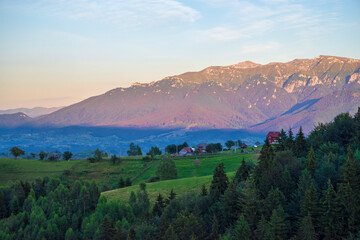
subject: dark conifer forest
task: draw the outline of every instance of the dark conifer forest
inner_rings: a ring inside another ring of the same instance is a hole
[[[220,162],[214,171],[213,178],[209,188],[199,187],[198,192],[185,194],[172,191],[167,195],[158,195],[154,204],[150,202],[145,183],[140,184],[137,192],[132,192],[128,202],[109,201],[101,195],[99,187],[94,183],[77,181],[72,183],[65,178],[52,179],[48,178],[39,179],[33,182],[18,182],[0,191],[0,239],[8,240],[17,239],[67,239],[107,239],[111,240],[140,239],[178,240],[201,239],[213,240],[222,239],[267,239],[271,240],[290,239],[302,240],[329,239],[360,239],[360,109],[353,117],[348,114],[340,114],[330,123],[317,125],[306,137],[301,129],[293,133],[291,129],[281,131],[277,144],[271,144],[266,140],[255,167],[248,166],[239,156],[239,168],[234,178],[228,177],[224,165]]]

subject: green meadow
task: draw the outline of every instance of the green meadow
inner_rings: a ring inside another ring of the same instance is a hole
[[[109,158],[105,158],[99,162],[91,163],[86,160],[76,160],[51,162],[43,160],[13,159],[9,158],[0,158],[0,187],[8,186],[14,181],[20,180],[31,182],[38,178],[49,177],[63,177],[70,181],[83,180],[95,181],[102,187],[104,196],[111,200],[117,199],[122,200],[127,200],[132,190],[137,192],[139,183],[145,182],[150,178],[156,176],[156,171],[160,156],[159,156],[152,162],[144,162],[141,157],[122,157],[120,163],[112,164]],[[152,183],[147,183],[147,189],[151,200],[154,200],[158,193],[167,195],[172,188],[178,194],[194,191],[198,191],[203,184],[208,185],[211,181],[213,172],[215,168],[219,163],[223,162],[227,173],[232,176],[240,165],[243,157],[248,164],[253,165],[256,163],[259,149],[257,151],[249,154],[226,152],[210,155],[204,155],[184,157],[174,157],[178,175],[177,179]],[[132,186],[119,189],[117,189],[117,185],[121,175],[125,179],[129,178],[133,180]],[[200,161],[199,165],[195,163],[196,157]],[[107,189],[115,189],[110,191]]]

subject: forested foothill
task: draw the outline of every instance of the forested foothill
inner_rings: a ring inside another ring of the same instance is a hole
[[[301,128],[294,134],[291,129],[281,132],[277,144],[271,144],[266,140],[255,167],[249,167],[240,158],[238,170],[233,178],[227,176],[224,164],[219,163],[214,172],[210,187],[202,186],[194,193],[182,193],[171,191],[166,195],[158,194],[155,203],[150,202],[145,182],[140,184],[137,191],[131,193],[128,201],[110,201],[100,194],[99,189],[95,183],[83,182],[70,182],[65,179],[39,179],[33,182],[19,182],[2,189],[0,195],[0,239],[162,239],[175,239],[179,240],[198,239],[298,239],[302,240],[321,239],[360,239],[360,109],[353,117],[348,114],[338,115],[331,123],[320,124],[314,128],[306,139]],[[169,178],[159,172],[159,178]],[[168,169],[171,164],[167,163],[163,169]]]

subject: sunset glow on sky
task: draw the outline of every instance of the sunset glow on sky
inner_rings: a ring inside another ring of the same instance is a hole
[[[130,86],[134,82],[149,82],[188,71],[198,71],[212,65],[228,65],[247,60],[264,64],[275,61],[285,62],[298,58],[313,58],[319,55],[333,55],[360,59],[360,1],[356,0],[298,0],[165,0],[23,0],[0,0],[0,109],[41,106],[51,107],[68,105],[92,96],[101,94],[113,88]]]

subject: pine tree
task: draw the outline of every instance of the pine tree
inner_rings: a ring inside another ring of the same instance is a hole
[[[119,221],[117,221],[115,227],[115,233],[113,239],[114,240],[124,240],[123,231],[122,232],[121,222]]]
[[[132,183],[130,178],[128,177],[125,182],[125,186],[131,186]]]
[[[119,180],[118,187],[121,188],[125,187],[125,182],[122,176],[121,176]]]
[[[205,184],[203,184],[202,187],[201,192],[201,196],[207,196],[208,194]]]
[[[310,150],[307,156],[306,167],[309,171],[312,176],[313,177],[314,177],[316,168],[317,168],[317,162],[315,153],[313,147],[311,146]]]
[[[278,145],[277,143],[276,150],[279,151],[284,151],[286,148],[287,137],[286,133],[282,128],[280,132],[277,141],[278,139]]]
[[[294,146],[294,152],[297,157],[303,157],[306,152],[306,140],[304,135],[302,131],[302,127],[300,125],[299,131],[296,136]]]
[[[265,217],[262,215],[260,220],[257,225],[257,227],[255,231],[255,236],[257,240],[263,240],[267,238],[265,237],[269,235],[269,227]]]
[[[288,136],[286,140],[285,145],[286,149],[290,150],[290,151],[294,150],[294,138],[293,133],[291,127],[288,132]]]
[[[239,199],[240,195],[237,191],[237,181],[235,180],[230,183],[228,189],[225,191],[223,201],[223,212],[225,224],[227,226],[232,225],[237,219],[240,212]]]
[[[248,167],[245,162],[245,159],[243,158],[241,165],[238,169],[236,173],[235,178],[239,183],[246,180],[247,179],[249,175],[249,171]]]
[[[318,238],[318,236],[313,225],[312,220],[312,218],[309,214],[307,215],[301,219],[297,235],[297,240],[317,240]]]
[[[166,231],[163,239],[165,240],[170,239],[177,240],[178,238],[171,224]]]
[[[211,240],[219,240],[219,225],[216,217],[214,214],[213,218],[212,223],[211,233],[208,239]]]
[[[152,213],[153,213],[154,216],[161,216],[163,208],[165,207],[165,204],[162,196],[159,192],[159,194],[155,202]]]
[[[165,233],[169,226],[169,223],[168,218],[166,213],[163,213],[159,221],[158,225],[158,229],[157,236],[158,234],[158,239],[162,239]]]
[[[310,186],[305,192],[304,197],[301,202],[300,208],[300,212],[303,217],[309,215],[312,217],[314,226],[317,231],[319,228],[320,220],[319,211],[320,213],[319,201],[319,197],[316,189],[313,182]]]
[[[285,200],[286,200],[284,195],[278,188],[274,189],[272,188],[269,192],[266,198],[263,202],[262,209],[263,207],[263,213],[266,218],[270,218],[271,214],[272,214],[274,209],[278,208],[279,204],[280,205],[282,206],[285,202]]]
[[[295,184],[288,169],[289,168],[285,168],[283,172],[282,173],[280,184],[280,189],[284,195],[287,199],[290,199],[291,194],[293,193],[295,188]]]
[[[222,163],[220,163],[216,168],[214,172],[213,179],[210,186],[210,194],[213,200],[218,200],[221,195],[223,195],[228,186],[228,178],[224,170],[224,164]]]
[[[236,224],[235,230],[235,236],[237,240],[250,240],[251,235],[251,231],[248,222],[245,220],[244,215],[240,215],[240,216]]]
[[[271,237],[272,235],[273,239],[276,239],[280,240],[283,239],[287,239],[288,231],[288,224],[285,218],[285,214],[283,209],[281,205],[279,205],[278,208],[273,210],[269,223],[269,231]]]
[[[17,196],[16,195],[14,196],[13,197],[11,201],[11,206],[10,206],[11,208],[10,209],[12,214],[17,215],[20,211],[20,206],[19,201]]]
[[[169,196],[165,201],[166,205],[169,205],[172,200],[175,199],[177,194],[175,193],[173,189],[171,189]]]
[[[249,179],[245,182],[245,185],[241,194],[240,203],[241,208],[248,223],[251,228],[253,229],[258,221],[260,216],[260,197],[254,181]]]
[[[272,185],[273,177],[271,170],[271,165],[272,167],[274,157],[275,155],[271,145],[268,140],[267,138],[263,147],[261,150],[257,166],[255,168],[254,177],[257,186],[260,191],[260,196],[265,197],[270,189]]]
[[[346,227],[350,233],[355,234],[359,231],[360,227],[360,165],[355,159],[354,155],[352,151],[349,146],[348,151],[348,156],[346,162],[341,170],[341,182],[339,185],[339,195],[342,197],[340,202],[342,206],[345,211],[345,219],[347,219]]]
[[[134,229],[132,228],[130,228],[127,238],[127,240],[136,240],[136,233]]]
[[[321,221],[322,229],[325,239],[339,239],[341,238],[340,234],[342,226],[341,225],[340,212],[340,208],[338,198],[333,186],[331,183],[330,178],[328,181],[328,187],[324,194],[322,201],[323,216]]]
[[[100,238],[103,240],[112,240],[115,234],[115,230],[112,223],[109,220],[107,216],[104,216],[104,217],[100,226]]]
[[[69,228],[66,232],[65,236],[65,240],[76,240],[78,239],[72,228]]]

